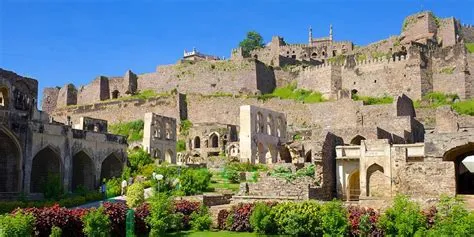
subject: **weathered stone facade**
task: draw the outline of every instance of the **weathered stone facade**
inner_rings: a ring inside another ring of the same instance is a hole
[[[126,150],[127,146],[125,137],[107,134],[107,125],[106,121],[87,118],[81,118],[82,123],[74,126],[55,122],[48,114],[36,109],[37,85],[36,80],[20,76],[12,72],[0,69],[0,90],[2,94],[2,105],[0,110],[0,198],[14,198],[22,193],[32,196],[41,196],[44,184],[52,174],[58,177],[64,190],[71,191],[81,186],[87,189],[92,190],[97,188],[102,178],[117,177],[121,175],[122,168],[126,162],[127,156]]]
[[[144,150],[148,152],[151,156],[151,157],[155,159],[160,163],[165,161],[171,164],[176,164],[176,149],[177,133],[176,119],[159,115],[152,113],[146,113],[144,117],[144,130],[143,141],[142,145]]]

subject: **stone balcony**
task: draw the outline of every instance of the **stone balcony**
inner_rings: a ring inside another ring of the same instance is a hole
[[[336,159],[359,159],[361,155],[361,150],[360,152],[361,146],[359,145],[351,145],[349,146],[336,146]]]

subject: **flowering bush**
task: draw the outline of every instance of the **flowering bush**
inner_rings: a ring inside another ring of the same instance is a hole
[[[82,231],[83,223],[82,225],[81,217],[89,211],[86,209],[67,209],[56,204],[51,207],[35,208],[28,208],[24,209],[25,213],[31,213],[35,218],[35,231],[37,232],[37,236],[49,236],[51,232],[51,227],[56,226],[62,229],[64,233],[68,233],[68,236],[83,236]]]
[[[125,203],[117,202],[105,202],[104,204],[103,202],[104,211],[109,217],[111,224],[110,223],[112,237],[113,236],[125,236],[126,214],[128,208]]]
[[[355,206],[349,206],[348,209],[348,216],[350,228],[350,234],[353,236],[380,236],[382,231],[377,228],[377,222],[380,216],[378,212],[371,208],[366,208]]]
[[[223,209],[219,211],[217,219],[217,228],[221,230],[225,230],[226,228],[226,222],[229,215],[229,211],[224,209]]]
[[[230,230],[240,232],[248,232],[252,231],[252,229],[250,223],[250,216],[254,205],[249,203],[244,204],[241,203],[234,207],[230,214],[231,216],[232,214],[232,223],[230,227]]]
[[[183,229],[187,230],[187,229],[191,228],[189,223],[191,214],[199,210],[200,204],[199,202],[193,202],[186,200],[182,200],[174,202],[175,213],[182,213],[183,215],[182,223],[183,225]]]
[[[150,215],[150,207],[148,203],[144,203],[135,209],[135,234],[138,236],[147,236],[150,230],[150,229],[146,222],[146,218]]]

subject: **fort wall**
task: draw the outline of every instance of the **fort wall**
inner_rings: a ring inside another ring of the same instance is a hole
[[[461,28],[464,40],[466,43],[470,43],[474,42],[474,27],[473,25],[469,25],[465,24],[461,26]]]

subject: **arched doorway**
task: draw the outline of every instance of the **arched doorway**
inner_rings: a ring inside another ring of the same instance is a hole
[[[20,192],[21,168],[21,152],[18,143],[14,137],[1,129],[0,130],[0,192]]]
[[[61,168],[61,159],[58,153],[49,147],[46,147],[37,153],[34,157],[32,163],[31,177],[30,184],[30,192],[35,193],[43,193],[44,191],[45,185],[55,182],[59,182],[59,185],[62,185]]]
[[[8,95],[9,97],[8,90],[8,89],[4,87],[1,87],[0,90],[0,109],[8,109],[8,104],[9,100]]]
[[[367,170],[367,186],[366,190],[367,192],[367,196],[369,196],[378,197],[383,196],[383,191],[385,188],[385,183],[384,168],[377,164],[372,164]]]
[[[257,148],[257,159],[259,163],[265,163],[266,150],[264,145],[262,143],[258,143]]]
[[[72,191],[76,190],[78,187],[82,187],[88,190],[94,190],[95,186],[95,170],[93,162],[91,158],[85,152],[81,151],[73,156],[73,165],[72,169],[73,173],[72,182]]]
[[[210,135],[211,147],[213,148],[217,148],[218,146],[218,135],[214,133]]]
[[[289,150],[286,146],[281,146],[279,150],[280,156],[280,160],[284,162],[285,163],[292,163],[292,159],[291,154]]]
[[[455,165],[456,194],[474,194],[474,174],[469,171],[462,162],[464,160],[468,157],[474,155],[474,143],[470,143],[455,147],[447,151],[444,155],[443,160],[446,161],[453,161]]]
[[[104,179],[109,179],[119,177],[121,176],[123,165],[119,158],[117,158],[115,154],[111,154],[102,162],[101,167],[101,176],[100,178],[102,182],[103,180]]]
[[[361,145],[361,141],[364,140],[366,140],[366,138],[362,136],[358,135],[356,136],[351,140],[350,144],[353,145]]]
[[[173,152],[169,149],[168,149],[165,154],[165,161],[171,164],[172,162]]]
[[[360,192],[361,194],[360,187],[360,174],[359,170],[356,170],[350,175],[348,179],[347,194],[347,200],[350,201],[355,201],[359,200]]]
[[[119,96],[119,91],[118,90],[114,90],[112,93],[112,99],[117,99]]]
[[[305,162],[312,162],[312,151],[310,150],[306,152],[305,158]]]
[[[197,135],[194,139],[194,146],[195,150],[196,148],[200,148],[200,139]]]

